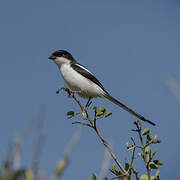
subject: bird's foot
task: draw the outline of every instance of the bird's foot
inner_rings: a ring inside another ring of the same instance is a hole
[[[71,98],[75,95],[74,94],[80,93],[80,91],[75,91],[69,90],[68,93],[68,97]]]

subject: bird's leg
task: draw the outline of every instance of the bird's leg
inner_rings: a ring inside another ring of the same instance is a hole
[[[90,96],[85,106],[86,110],[88,108],[91,103],[92,96],[91,98]]]
[[[83,112],[85,112],[87,117],[88,117],[87,111],[91,103],[90,101],[92,98],[90,96],[86,104],[83,108]]]
[[[80,91],[74,91],[70,90],[68,94],[69,94],[69,97],[74,97],[72,96],[76,93],[80,93]]]

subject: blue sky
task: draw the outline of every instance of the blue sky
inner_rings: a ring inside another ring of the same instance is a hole
[[[179,20],[180,10],[180,5],[178,1],[107,1],[79,1],[61,0],[49,1],[45,0],[35,1],[0,1],[0,47],[1,51],[0,72],[1,91],[0,96],[0,117],[1,121],[0,132],[0,158],[3,159],[7,144],[16,135],[21,134],[30,120],[35,118],[41,104],[45,104],[47,108],[45,115],[43,134],[44,139],[40,164],[40,168],[46,171],[46,177],[50,176],[57,161],[62,154],[67,143],[77,127],[71,124],[72,120],[66,119],[66,111],[73,109],[78,111],[78,107],[64,94],[55,95],[56,88],[65,85],[55,64],[48,60],[48,56],[56,49],[65,49],[71,52],[76,59],[91,70],[113,96],[158,124],[152,131],[158,134],[162,142],[158,147],[157,157],[165,163],[161,168],[161,179],[176,179],[180,177],[178,161],[180,161],[179,152],[180,145],[179,136],[180,119],[179,102],[168,90],[164,81],[169,73],[180,83],[180,50],[180,24]],[[83,135],[71,154],[72,158],[69,166],[64,175],[63,179],[84,179],[91,176],[93,172],[99,173],[103,157],[104,147],[91,129],[84,128]],[[123,163],[127,155],[125,148],[125,143],[133,134],[129,131],[133,127],[132,122],[136,119],[112,103],[101,99],[95,99],[92,104],[107,107],[114,115],[108,120],[97,123],[106,140],[112,140],[114,151]],[[23,166],[30,166],[32,157],[33,132],[31,132],[24,146],[23,161]]]

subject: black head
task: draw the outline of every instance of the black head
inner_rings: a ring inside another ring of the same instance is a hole
[[[53,52],[51,56],[48,58],[53,60],[56,59],[58,57],[63,57],[69,60],[74,61],[75,61],[75,60],[71,54],[65,50],[58,50],[54,52]]]

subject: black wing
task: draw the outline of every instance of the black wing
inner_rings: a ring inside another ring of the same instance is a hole
[[[78,63],[72,63],[71,66],[72,68],[83,76],[90,80],[99,86],[108,94],[109,94],[105,89],[101,83],[95,78],[97,77],[94,77],[88,70],[87,71],[85,67]]]

